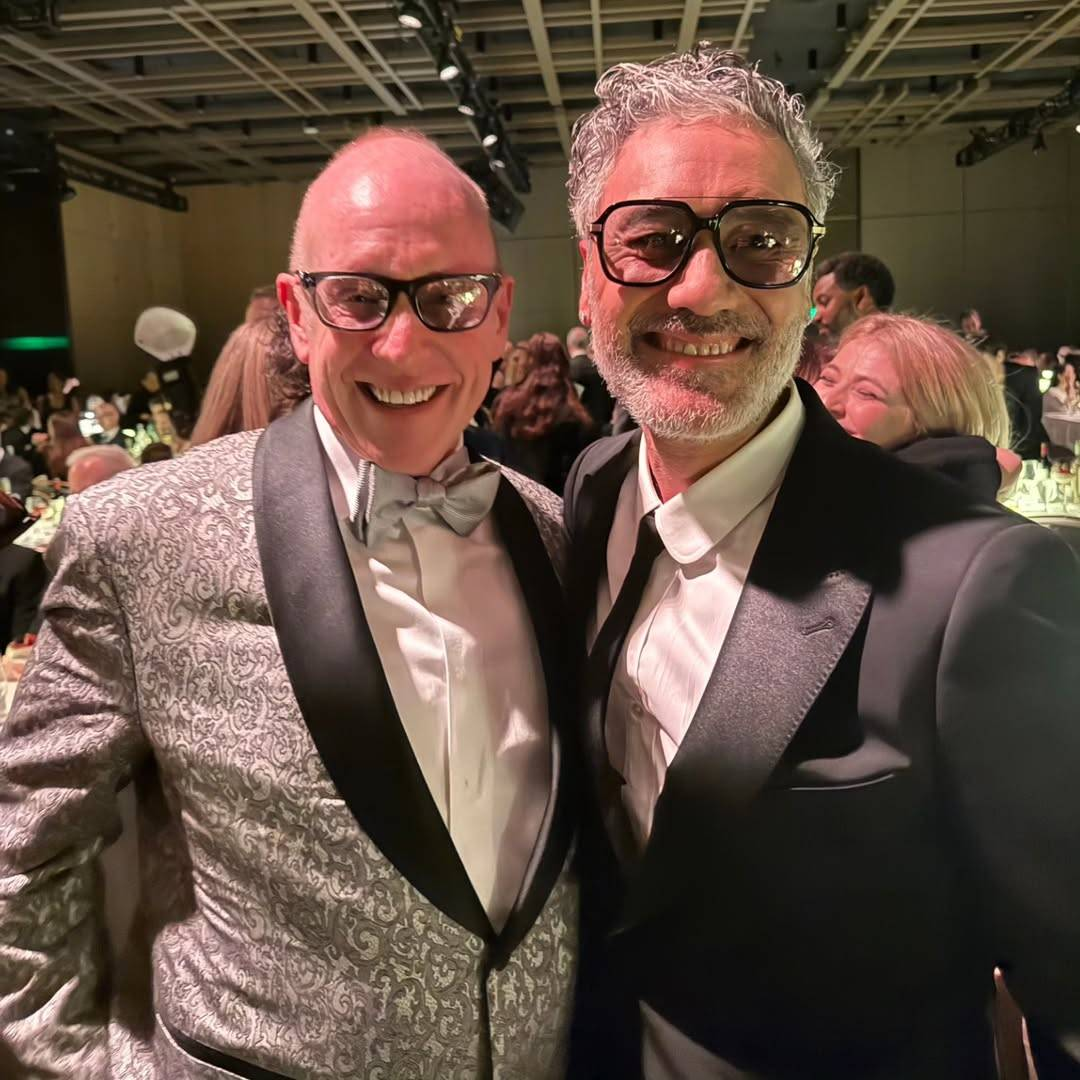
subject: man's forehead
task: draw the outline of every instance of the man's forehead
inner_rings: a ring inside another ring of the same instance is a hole
[[[449,245],[459,257],[466,246],[469,254],[478,253],[491,241],[486,208],[453,173],[433,171],[426,182],[416,183],[417,176],[396,177],[384,169],[359,169],[337,178],[333,186],[325,185],[304,211],[304,247],[309,263],[345,258],[357,251],[379,247],[422,251]],[[346,269],[344,264],[330,268]]]
[[[775,132],[734,118],[721,117],[687,123],[670,120],[656,120],[637,129],[621,148],[605,189],[600,211],[611,202],[635,198],[681,198],[692,203],[747,197],[803,200],[805,189],[791,150]]]

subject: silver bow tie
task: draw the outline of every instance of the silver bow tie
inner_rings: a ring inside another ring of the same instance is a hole
[[[356,509],[353,519],[354,534],[370,549],[396,533],[405,514],[413,508],[430,509],[461,536],[470,534],[491,510],[500,480],[499,467],[487,461],[471,464],[442,482],[426,477],[416,478],[386,471],[370,462],[364,460],[359,464]]]

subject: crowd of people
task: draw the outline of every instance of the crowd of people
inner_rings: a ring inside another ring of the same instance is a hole
[[[973,310],[956,327],[893,310],[895,283],[881,259],[860,252],[814,261],[837,176],[799,100],[741,55],[703,44],[685,53],[611,67],[573,133],[567,191],[584,264],[578,326],[508,341],[514,286],[502,272],[483,191],[419,133],[376,126],[337,153],[305,192],[285,272],[258,290],[216,361],[190,434],[158,384],[144,382],[134,421],[159,436],[132,456],[132,403],[101,394],[91,441],[76,422],[87,406],[58,378],[36,404],[6,387],[10,440],[45,477],[72,494],[51,544],[37,636],[0,735],[0,1074],[150,1080],[212,1076],[672,1080],[738,1076],[834,1080],[975,1080],[1080,1077],[1080,872],[1075,774],[1080,767],[1080,565],[1056,533],[999,505],[1024,457],[1075,454],[1048,441],[1043,420],[1080,408],[1074,352],[1063,348],[1056,385],[1043,398],[1038,354],[996,349]],[[137,873],[102,884],[97,857],[117,835],[125,791],[137,826]],[[135,893],[136,919],[111,921],[109,889]],[[0,492],[3,509],[20,518],[23,503]]]

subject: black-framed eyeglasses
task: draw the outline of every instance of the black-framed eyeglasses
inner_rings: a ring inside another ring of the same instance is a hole
[[[385,322],[399,295],[404,293],[422,324],[436,332],[462,332],[479,326],[486,318],[502,279],[498,274],[431,275],[410,280],[400,280],[376,275],[330,271],[313,273],[301,270],[294,272],[311,299],[318,318],[329,328],[346,331],[373,331]]]
[[[589,229],[597,246],[604,274],[616,284],[634,287],[652,287],[664,284],[679,275],[689,259],[696,236],[703,230],[712,231],[719,260],[729,276],[741,285],[757,289],[784,289],[797,283],[809,268],[817,242],[827,232],[806,206],[795,202],[766,199],[739,199],[728,202],[718,213],[706,218],[699,217],[687,203],[675,200],[627,200],[610,205]]]

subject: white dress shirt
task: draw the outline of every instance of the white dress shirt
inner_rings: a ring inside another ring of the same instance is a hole
[[[746,444],[679,495],[663,503],[658,495],[648,465],[646,441],[641,439],[638,469],[630,471],[620,491],[607,548],[607,572],[599,586],[596,627],[602,625],[630,567],[640,519],[652,510],[664,550],[657,559],[615,669],[607,709],[608,753],[613,766],[625,779],[624,798],[639,843],[644,844],[651,831],[653,813],[668,769],[694,716],[714,668],[786,468],[804,425],[804,407],[793,384],[778,415]]]
[[[356,505],[358,459],[316,407],[315,422],[325,454],[331,494],[365,614],[396,707],[421,771],[472,883],[496,930],[501,929],[518,896],[547,806],[551,773],[546,691],[540,657],[531,621],[511,560],[489,515],[469,536],[459,536],[430,509],[411,508],[397,533],[370,549],[358,540],[350,523]],[[443,480],[468,465],[468,453],[461,444],[431,475]]]

